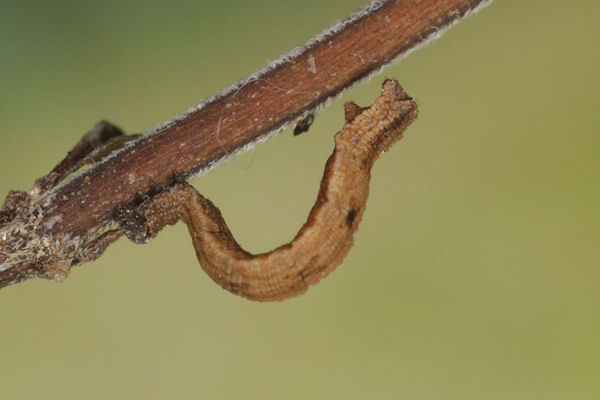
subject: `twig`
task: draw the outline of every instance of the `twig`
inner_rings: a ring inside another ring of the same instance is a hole
[[[303,120],[329,100],[386,65],[437,37],[456,22],[487,4],[490,0],[390,0],[373,2],[344,21],[326,30],[306,44],[172,120],[164,123],[151,132],[131,141],[122,148],[65,183],[52,187],[61,178],[102,150],[101,144],[116,135],[109,135],[95,144],[81,146],[82,152],[71,155],[47,177],[40,178],[29,192],[11,192],[0,212],[0,287],[38,275],[58,280],[66,276],[71,265],[97,258],[110,243],[120,236],[120,229],[115,229],[114,212],[139,198],[140,194],[151,192],[158,185],[165,187],[172,185],[174,173],[189,178],[203,174],[231,155],[244,151],[266,140],[291,123]]]

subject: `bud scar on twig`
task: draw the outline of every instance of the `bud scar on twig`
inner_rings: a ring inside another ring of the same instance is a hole
[[[122,209],[116,215],[126,235],[135,242],[142,243],[155,236],[166,225],[182,220],[188,227],[199,262],[211,278],[225,289],[252,300],[265,301],[281,300],[300,294],[333,271],[341,262],[353,244],[353,238],[364,212],[368,195],[371,168],[377,158],[402,136],[402,132],[417,116],[417,105],[402,89],[395,80],[386,80],[383,85],[382,95],[369,108],[362,108],[351,102],[345,104],[346,125],[335,136],[335,149],[327,161],[318,197],[304,225],[292,241],[268,253],[253,255],[247,252],[235,241],[217,207],[184,181],[134,206]]]

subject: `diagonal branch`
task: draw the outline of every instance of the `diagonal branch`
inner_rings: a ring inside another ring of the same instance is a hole
[[[413,50],[437,37],[459,20],[491,2],[487,0],[386,0],[372,2],[343,21],[322,32],[302,47],[297,48],[253,74],[173,119],[160,125],[153,131],[129,142],[122,148],[65,183],[47,191],[39,183],[46,184],[56,178],[42,179],[28,192],[12,192],[0,214],[0,229],[16,224],[17,214],[38,232],[37,240],[49,243],[44,253],[55,253],[64,259],[66,271],[72,264],[95,258],[119,233],[101,234],[114,225],[113,212],[137,199],[140,193],[148,193],[155,185],[172,186],[174,173],[187,178],[203,174],[233,154],[244,151],[266,140],[291,123],[304,120],[328,101],[393,61],[405,56]],[[23,254],[21,264],[6,264],[10,251],[0,248],[0,287],[39,273],[39,256]],[[85,251],[91,243],[103,243],[92,256]]]

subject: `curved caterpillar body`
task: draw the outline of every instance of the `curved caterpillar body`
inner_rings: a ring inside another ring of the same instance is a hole
[[[186,183],[177,183],[171,188],[141,203],[135,212],[122,212],[118,218],[126,235],[135,242],[144,242],[153,237],[166,225],[182,220],[188,227],[199,262],[211,278],[225,289],[252,300],[265,301],[281,300],[298,295],[333,271],[341,262],[353,244],[353,236],[362,218],[367,201],[371,168],[377,158],[402,136],[402,132],[417,116],[417,105],[403,90],[395,80],[386,80],[383,85],[382,95],[369,108],[361,108],[351,102],[345,104],[346,124],[335,136],[335,149],[327,162],[317,199],[304,225],[292,241],[267,253],[253,255],[244,250],[235,240],[216,206]]]

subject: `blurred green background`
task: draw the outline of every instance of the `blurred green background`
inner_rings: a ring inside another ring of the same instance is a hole
[[[198,265],[184,225],[168,228],[150,244],[138,247],[122,238],[99,261],[76,268],[62,285],[38,279],[0,291],[0,397],[8,399],[162,399],[166,398],[323,399],[591,399],[600,397],[600,129],[600,26],[600,2],[529,1],[504,0],[461,23],[435,43],[415,53],[344,96],[318,115],[310,132],[294,139],[288,130],[259,148],[218,168],[193,184],[220,207],[235,235],[249,251],[266,251],[292,238],[305,219],[315,197],[334,133],[343,125],[342,103],[350,99],[367,106],[377,97],[383,77],[396,77],[420,103],[421,114],[402,140],[375,165],[368,208],[351,253],[335,273],[300,297],[277,304],[257,304],[229,294],[210,281]],[[50,170],[95,122],[104,117],[130,132],[143,132],[255,70],[361,6],[366,0],[320,1],[90,1],[0,1],[0,197],[12,189],[28,189],[36,178]]]

